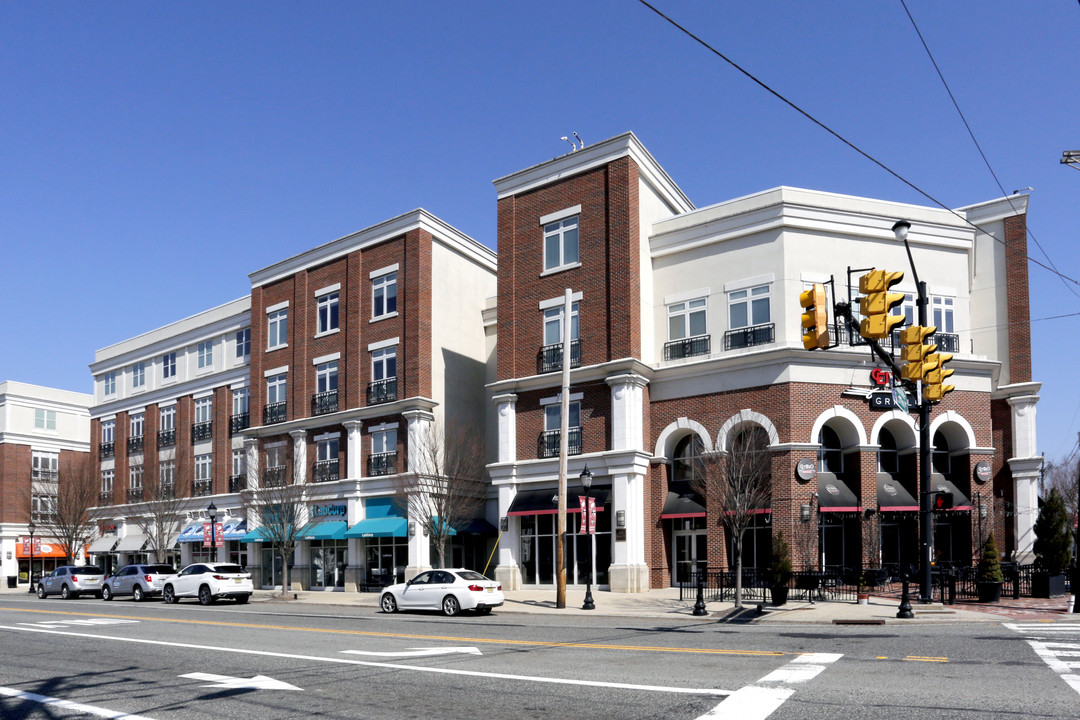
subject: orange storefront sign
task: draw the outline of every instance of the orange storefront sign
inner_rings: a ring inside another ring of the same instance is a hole
[[[33,558],[65,558],[67,555],[61,545],[35,538]],[[28,541],[16,543],[16,556],[19,560],[24,558],[29,559],[31,556],[28,538],[25,539]]]

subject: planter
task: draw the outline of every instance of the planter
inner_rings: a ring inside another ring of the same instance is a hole
[[[1053,575],[1047,573],[1037,572],[1032,575],[1032,597],[1041,598],[1061,597],[1066,594],[1065,585],[1065,577],[1064,573]]]
[[[787,603],[789,587],[785,586],[776,586],[770,588],[772,603],[775,606],[783,605]]]
[[[868,605],[870,596],[868,592],[857,592],[857,604],[862,605]]]
[[[977,582],[979,602],[985,603],[996,603],[1000,601],[1001,587],[1001,582]]]

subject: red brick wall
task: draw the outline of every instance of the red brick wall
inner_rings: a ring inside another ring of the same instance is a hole
[[[1006,264],[1009,354],[1009,383],[1031,382],[1030,322],[1028,268],[1026,233],[1026,215],[1005,218],[1005,260]]]
[[[29,506],[28,494],[31,486],[32,452],[29,446],[3,442],[0,446],[0,522],[24,524],[29,518],[28,514]]]
[[[602,452],[610,448],[611,428],[611,399],[610,388],[602,382],[571,386],[570,394],[582,393],[581,403],[582,453]],[[519,392],[516,408],[518,457],[522,460],[538,458],[538,443],[545,424],[545,407],[540,405],[541,399],[556,397],[560,392],[559,386],[540,390]]]

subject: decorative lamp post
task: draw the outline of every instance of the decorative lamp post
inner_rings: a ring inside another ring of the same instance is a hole
[[[33,580],[34,550],[34,537],[36,526],[31,518],[28,524],[28,530],[30,538],[30,555],[28,577],[30,587],[28,592],[33,593],[35,590]]]
[[[589,519],[589,499],[593,476],[591,472],[586,465],[580,475],[580,481],[584,491],[586,499],[585,509],[586,513],[585,524],[590,538],[589,567],[587,577],[587,588],[582,609],[585,610],[594,610],[595,606],[591,591],[591,582],[593,570],[593,564],[592,559],[595,547],[595,539]]]
[[[215,533],[216,527],[215,522],[217,515],[217,509],[214,503],[212,501],[207,510],[211,528],[211,538],[210,551],[212,559],[216,559],[216,538]]]

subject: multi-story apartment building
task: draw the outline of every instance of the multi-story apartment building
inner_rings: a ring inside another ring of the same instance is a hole
[[[82,471],[90,450],[90,408],[93,398],[86,394],[7,381],[0,383],[0,576],[8,583],[28,583],[30,575],[29,520],[37,526],[36,546],[33,551],[34,577],[49,572],[64,561],[66,553],[46,534],[50,515],[54,512],[59,485],[72,473]]]
[[[194,446],[194,491],[185,506],[193,521],[179,533],[180,563],[211,557],[240,561],[253,571],[257,586],[272,587],[283,582],[280,563],[262,530],[261,509],[248,502],[258,491],[284,482],[304,484],[302,534],[289,578],[303,588],[356,588],[370,581],[413,574],[431,565],[429,539],[410,525],[397,477],[415,468],[421,447],[448,426],[485,428],[484,381],[492,343],[485,330],[483,311],[496,290],[494,252],[420,209],[306,251],[251,274],[251,296],[99,352],[95,364],[95,451],[101,459],[104,507],[97,509],[100,519],[113,518],[124,536],[127,515],[141,512],[134,468],[166,459],[161,453],[164,407],[175,407],[175,448]],[[204,550],[202,529],[210,502],[224,523],[225,547]],[[458,537],[456,552],[480,555],[489,537]],[[157,444],[133,446],[136,426]],[[163,385],[164,357],[174,359],[176,370]],[[113,554],[138,543],[111,537]],[[99,550],[111,542],[103,536]]]
[[[558,478],[564,293],[570,290],[569,507],[577,507],[575,480],[586,465],[594,476],[598,533],[591,540],[568,523],[567,582],[583,584],[591,567],[591,582],[624,592],[675,584],[697,568],[729,568],[732,547],[719,519],[724,510],[692,491],[702,456],[728,452],[747,431],[765,436],[771,458],[771,499],[746,535],[744,566],[763,567],[773,531],[810,539],[802,563],[814,567],[901,567],[918,562],[918,434],[913,415],[871,403],[876,364],[867,347],[838,327],[836,348],[808,353],[802,346],[799,295],[812,284],[832,280],[832,300],[849,300],[848,268],[885,268],[908,273],[897,288],[908,295],[900,311],[914,318],[915,284],[904,248],[890,229],[899,218],[909,220],[913,262],[929,289],[931,319],[940,349],[954,354],[955,387],[931,413],[933,486],[954,492],[955,508],[936,516],[934,542],[937,560],[968,563],[981,537],[994,528],[1010,554],[1022,560],[1030,554],[1036,507],[1035,407],[1039,385],[1031,380],[1026,257],[1026,196],[1018,195],[952,211],[784,187],[697,209],[632,133],[625,134],[498,179],[498,365],[490,388],[497,411],[497,461],[489,465],[503,527],[496,574],[507,588],[555,581],[555,490]]]

